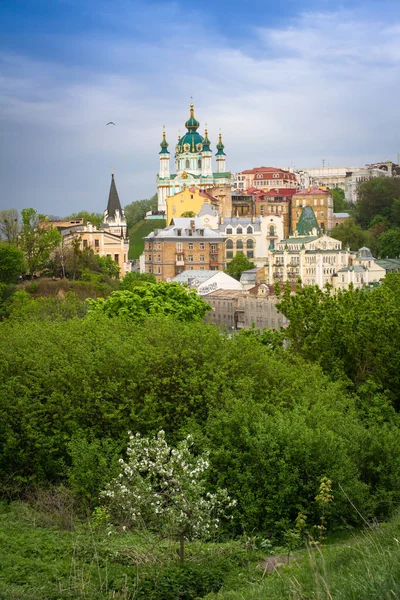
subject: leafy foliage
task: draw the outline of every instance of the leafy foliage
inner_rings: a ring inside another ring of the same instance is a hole
[[[110,317],[123,316],[136,321],[144,320],[148,315],[172,315],[186,321],[202,319],[211,307],[199,297],[196,292],[183,287],[179,284],[162,282],[152,283],[145,282],[140,286],[136,286],[131,290],[114,291],[106,300],[89,301],[89,314],[103,313]]]
[[[279,310],[287,317],[290,323],[285,332],[293,350],[305,358],[321,365],[325,372],[335,378],[345,376],[357,387],[372,380],[380,390],[386,390],[391,396],[396,406],[400,406],[398,363],[400,332],[400,274],[390,274],[379,288],[371,290],[362,289],[343,291],[339,290],[336,295],[331,295],[330,289],[323,291],[315,287],[305,287],[292,296],[289,290],[285,290],[282,300],[278,306]]]
[[[96,226],[98,230],[103,222],[103,213],[88,212],[88,211],[83,210],[76,213],[73,213],[63,219],[67,220],[73,220],[78,218],[82,218],[85,225],[89,222]]]
[[[12,244],[0,243],[0,283],[13,283],[17,282],[19,276],[25,272],[24,252]]]
[[[396,227],[380,234],[378,240],[379,251],[379,255],[383,258],[389,257],[390,258],[396,258],[400,257],[400,228]]]
[[[238,280],[239,280],[243,272],[254,268],[255,266],[244,254],[238,253],[230,262],[227,266],[226,273]]]
[[[359,185],[358,196],[355,212],[357,221],[365,230],[369,227],[375,216],[380,215],[390,220],[396,226],[400,226],[400,212],[399,208],[400,190],[400,180],[396,178],[382,177],[378,177],[362,183]]]
[[[354,219],[347,219],[344,222],[336,226],[331,232],[331,236],[341,241],[343,248],[349,247],[350,249],[355,251],[364,246],[366,246],[374,251],[376,247],[376,243],[374,237],[371,232],[363,230],[360,226],[355,223]]]
[[[119,289],[124,290],[129,290],[131,291],[137,286],[143,285],[145,283],[156,283],[156,279],[155,275],[151,273],[147,273],[129,272],[125,276],[120,283]]]
[[[134,226],[137,223],[144,219],[146,214],[148,211],[157,210],[157,194],[153,194],[155,195],[148,199],[137,200],[131,203],[124,207],[124,210],[127,222],[128,230]]]
[[[28,267],[28,271],[31,276],[36,272],[44,268],[49,260],[51,251],[61,242],[61,236],[57,229],[51,227],[46,224],[43,216],[39,215],[34,209],[29,208],[21,210],[22,224],[20,239],[21,247],[25,253],[25,257]]]

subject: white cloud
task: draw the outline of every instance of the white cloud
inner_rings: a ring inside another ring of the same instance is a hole
[[[234,171],[262,164],[318,166],[323,158],[332,164],[354,164],[395,157],[398,150],[396,134],[400,124],[396,101],[399,95],[400,24],[363,20],[356,12],[306,13],[289,26],[278,29],[257,27],[254,31],[253,44],[245,48],[232,44],[200,23],[197,36],[190,36],[179,9],[173,4],[172,25],[166,20],[167,8],[157,30],[166,33],[146,40],[127,36],[105,42],[89,39],[75,41],[83,56],[91,48],[91,62],[78,68],[49,61],[44,63],[21,56],[5,55],[1,56],[0,103],[4,134],[0,155],[3,185],[7,191],[0,201],[2,206],[34,206],[42,211],[63,214],[81,208],[101,211],[106,201],[110,165],[114,164],[121,201],[126,203],[154,192],[162,124],[166,125],[171,149],[175,145],[178,129],[183,131],[191,93],[203,128],[207,121],[211,140],[215,143],[219,127],[223,130],[229,168]],[[104,126],[110,119],[117,123],[116,127]],[[95,68],[92,59],[96,54],[99,62]]]

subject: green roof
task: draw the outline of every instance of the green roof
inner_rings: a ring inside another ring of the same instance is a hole
[[[301,235],[309,235],[315,227],[319,235],[321,233],[313,208],[310,206],[303,207],[301,215],[296,227],[297,232]]]
[[[297,236],[299,237],[294,237],[282,240],[277,243],[282,244],[302,244],[310,242],[316,240],[320,236]]]
[[[231,178],[232,176],[233,175],[229,172],[225,172],[221,173],[213,173],[213,177],[216,178]]]

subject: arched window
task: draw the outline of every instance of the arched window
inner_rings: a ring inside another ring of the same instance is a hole
[[[254,243],[252,239],[248,239],[246,243],[246,248],[249,249],[253,249],[254,247]]]
[[[272,237],[275,235],[275,228],[272,224],[269,228],[269,236]]]
[[[243,248],[243,241],[241,240],[237,240],[236,245],[237,250],[242,250]]]
[[[202,166],[201,159],[198,159],[198,169],[201,169]]]
[[[189,159],[186,159],[185,164],[185,168],[190,168],[190,163]]]
[[[226,248],[229,249],[233,249],[234,246],[233,241],[234,240],[228,239],[226,242]]]
[[[252,226],[248,226],[247,229],[247,234],[251,234],[253,233],[253,229]]]

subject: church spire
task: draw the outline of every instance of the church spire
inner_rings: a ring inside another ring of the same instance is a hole
[[[112,177],[111,182],[108,202],[106,211],[108,218],[115,218],[116,212],[117,210],[121,216],[123,213],[118,194],[114,178],[114,174],[112,172]]]

